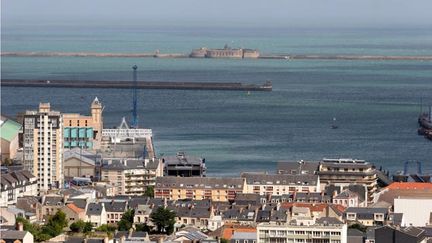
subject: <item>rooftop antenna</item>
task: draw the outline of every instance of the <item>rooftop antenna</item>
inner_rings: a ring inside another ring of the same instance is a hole
[[[138,69],[137,65],[135,65],[131,68],[133,68],[133,105],[132,116],[131,127],[136,128],[138,128],[138,124],[137,109],[137,67]]]

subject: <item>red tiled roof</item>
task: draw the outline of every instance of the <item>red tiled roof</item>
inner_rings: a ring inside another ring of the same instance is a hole
[[[69,204],[66,205],[66,206],[73,211],[78,214],[84,212],[84,209],[82,209],[76,206],[75,204],[71,203]]]
[[[395,182],[386,187],[387,189],[400,190],[404,190],[402,189],[409,190],[432,190],[432,183],[411,182],[410,182]]]

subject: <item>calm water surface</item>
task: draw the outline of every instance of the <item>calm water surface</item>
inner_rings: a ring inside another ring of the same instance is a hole
[[[131,80],[131,65],[139,65],[139,79],[162,81],[204,81],[262,83],[272,79],[274,92],[252,92],[249,96],[244,92],[222,91],[139,90],[139,122],[141,127],[152,128],[157,152],[169,155],[181,150],[193,155],[206,157],[209,175],[237,175],[242,171],[275,171],[275,162],[279,160],[318,160],[324,157],[348,157],[368,160],[393,171],[403,169],[402,163],[407,160],[420,160],[430,172],[432,165],[432,143],[416,134],[420,99],[432,105],[432,62],[418,61],[346,61],[294,60],[161,59],[54,57],[47,58],[27,57],[2,57],[2,78],[113,80]],[[2,51],[81,51],[104,52],[148,52],[153,51],[186,53],[200,46],[220,47],[227,43],[236,47],[258,48],[264,53],[406,55],[432,55],[432,30],[366,30],[231,29],[169,28],[158,29],[146,28],[86,28],[40,26],[36,28],[2,28]],[[53,108],[66,112],[89,113],[89,103],[97,96],[105,105],[104,116],[106,128],[118,125],[123,116],[130,117],[132,91],[105,89],[16,88],[4,87],[1,91],[2,114],[13,115],[26,109],[35,109],[39,102],[51,102]],[[337,118],[339,129],[331,129],[333,116]]]

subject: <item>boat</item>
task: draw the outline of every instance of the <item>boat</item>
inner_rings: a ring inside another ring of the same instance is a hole
[[[336,119],[334,116],[333,121],[333,123],[331,127],[333,129],[337,129],[338,127],[338,125],[336,123]]]
[[[432,140],[432,106],[430,106],[428,112],[425,112],[421,111],[418,120],[419,126],[420,126],[418,130],[418,134],[421,135],[425,136],[428,139]]]

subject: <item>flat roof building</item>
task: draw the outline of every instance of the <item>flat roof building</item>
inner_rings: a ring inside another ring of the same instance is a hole
[[[162,162],[164,167],[164,176],[174,176],[189,177],[193,176],[204,177],[206,173],[205,159],[198,157],[186,155],[186,152],[179,152],[174,156],[166,156],[162,158]]]

